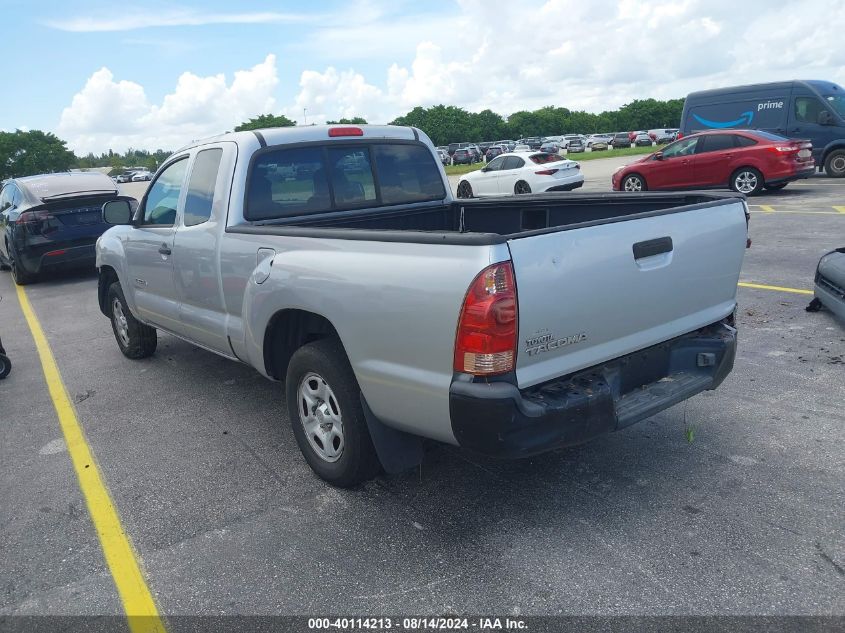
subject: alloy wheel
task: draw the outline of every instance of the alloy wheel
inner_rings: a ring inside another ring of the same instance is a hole
[[[340,459],[344,448],[344,438],[342,413],[337,399],[328,383],[318,374],[312,372],[305,375],[301,381],[297,391],[299,416],[308,442],[315,454],[325,461],[332,463]]]

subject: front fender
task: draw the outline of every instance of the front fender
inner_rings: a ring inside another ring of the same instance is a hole
[[[131,227],[121,226],[114,226],[102,234],[96,242],[96,266],[102,276],[103,267],[109,267],[114,270],[122,287],[125,299],[131,312],[137,317],[138,312],[136,306],[134,287],[130,282],[131,278],[127,267],[124,244],[127,237],[127,230]]]

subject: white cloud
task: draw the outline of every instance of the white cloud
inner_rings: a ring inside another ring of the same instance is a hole
[[[419,105],[453,104],[475,111],[489,108],[504,115],[551,104],[596,112],[616,108],[636,98],[674,98],[705,88],[805,77],[845,82],[845,47],[839,45],[845,22],[840,0],[806,0],[799,5],[787,0],[745,0],[740,11],[733,0],[547,0],[529,3],[506,0],[458,0],[455,9],[419,13],[415,3],[358,0],[318,25],[305,25],[306,48],[285,59],[286,65],[320,58],[324,63],[306,62],[297,85],[279,86],[274,55],[228,82],[222,74],[203,77],[184,72],[173,91],[159,103],[149,103],[141,84],[116,80],[106,68],[94,73],[63,114],[58,131],[77,151],[127,147],[172,148],[188,140],[229,129],[250,116],[275,111],[301,122],[306,107],[308,123],[361,115],[373,123],[385,123]],[[258,20],[257,13],[204,15],[172,13],[167,19],[176,24],[180,20]],[[121,15],[98,24],[124,24]],[[272,14],[282,21],[288,14]]]
[[[250,24],[301,23],[315,18],[307,15],[273,12],[229,13],[210,13],[194,10],[181,10],[159,11],[154,10],[140,11],[126,10],[128,11],[116,11],[114,15],[106,17],[96,16],[81,16],[67,19],[46,21],[46,25],[55,29],[73,32],[101,32],[134,30],[155,27],[198,26],[218,24]]]
[[[115,81],[112,73],[106,68],[99,69],[90,77],[81,91],[74,96],[71,105],[63,110],[57,132],[76,153],[101,152],[109,148],[122,151],[129,147],[152,149],[160,148],[173,149],[194,139],[211,136],[231,129],[239,123],[253,116],[272,111],[275,106],[274,94],[278,83],[275,55],[268,55],[264,61],[250,69],[237,72],[229,85],[222,74],[203,78],[187,71],[181,75],[173,92],[165,96],[161,104],[150,104],[142,85],[128,81]]]

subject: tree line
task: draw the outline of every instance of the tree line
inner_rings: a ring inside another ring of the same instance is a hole
[[[578,133],[614,132],[678,126],[683,106],[683,99],[666,100],[645,99],[632,101],[618,109],[597,114],[570,110],[564,107],[548,106],[532,111],[519,111],[505,117],[488,109],[478,112],[470,112],[460,107],[439,105],[426,108],[418,107],[392,121],[391,124],[414,126],[424,131],[437,146],[454,142],[485,141]],[[120,153],[109,150],[98,155],[91,153],[79,157],[68,149],[65,142],[53,134],[37,130],[0,132],[0,179],[80,168],[110,167],[113,173],[132,167],[144,167],[154,172],[172,152],[161,149],[153,151],[133,149]],[[235,126],[235,131],[294,126],[296,122],[282,115],[263,114]],[[359,116],[326,122],[330,124],[367,124],[366,120]]]

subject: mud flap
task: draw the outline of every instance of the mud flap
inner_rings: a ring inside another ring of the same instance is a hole
[[[385,471],[389,474],[396,474],[418,466],[422,461],[424,452],[422,438],[395,429],[387,426],[377,419],[369,407],[362,393],[360,399],[370,435],[380,461]]]

